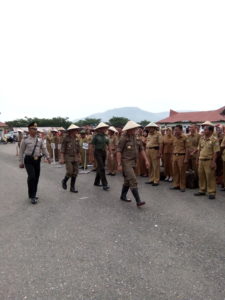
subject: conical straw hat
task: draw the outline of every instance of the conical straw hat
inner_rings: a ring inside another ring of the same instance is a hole
[[[105,128],[109,127],[110,126],[103,122],[100,122],[95,129],[96,131],[96,129]]]
[[[124,131],[140,127],[142,126],[137,123],[133,121],[128,121],[122,130],[123,131]]]
[[[80,128],[80,127],[77,126],[73,124],[72,124],[67,128],[68,132],[70,130],[76,130]]]
[[[214,126],[214,123],[213,125],[210,121],[206,121],[200,125],[205,126]]]
[[[151,122],[145,126],[146,128],[149,127],[153,127],[158,128],[158,125],[153,122]]]
[[[114,131],[112,132],[118,133],[117,129],[113,126],[111,126],[107,129],[112,131]]]

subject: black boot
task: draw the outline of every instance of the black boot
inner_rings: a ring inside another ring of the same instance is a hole
[[[66,184],[69,178],[68,176],[65,176],[63,180],[62,181],[62,188],[66,190],[67,188],[67,184]]]
[[[78,193],[78,190],[75,189],[76,176],[72,176],[71,179],[70,192],[77,193]]]
[[[140,200],[139,191],[138,193],[138,188],[132,188],[131,190],[134,197],[136,201],[138,207],[144,205],[145,203],[145,202]]]
[[[127,198],[127,193],[129,189],[129,186],[127,186],[123,185],[121,193],[120,200],[127,202],[132,202],[130,201],[132,200]]]

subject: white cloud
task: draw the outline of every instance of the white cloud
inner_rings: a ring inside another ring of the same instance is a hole
[[[225,18],[225,1],[184,1],[122,1],[11,1],[3,0],[0,4],[0,38],[2,47],[0,49],[0,103],[1,119],[6,120],[28,116],[48,117],[59,116],[67,116],[72,119],[84,117],[90,114],[112,108],[124,106],[136,106],[154,112],[164,111],[171,108],[176,109],[204,110],[219,108],[225,104],[224,84],[225,80],[225,42],[224,38]]]

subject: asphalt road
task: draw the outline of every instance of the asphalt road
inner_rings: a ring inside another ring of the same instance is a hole
[[[27,198],[26,171],[19,168],[14,145],[0,145],[0,188],[1,192],[0,211],[0,299],[56,300],[72,299],[77,300],[218,300],[225,300],[225,192],[218,192],[216,200],[209,200],[205,197],[193,197],[193,190],[188,190],[184,193],[169,190],[169,184],[162,182],[157,188],[145,184],[145,178],[139,178],[139,188],[141,197],[147,204],[141,208],[137,208],[134,201],[126,203],[119,200],[122,182],[122,176],[108,177],[111,188],[108,192],[93,186],[95,172],[79,175],[77,187],[80,193],[75,194],[62,190],[61,183],[65,169],[42,163],[42,167],[38,193],[40,202],[36,205],[30,204]]]

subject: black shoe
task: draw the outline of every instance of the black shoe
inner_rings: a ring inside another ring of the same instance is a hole
[[[180,192],[185,192],[185,189],[180,189]]]
[[[127,198],[127,193],[129,189],[129,186],[127,186],[123,185],[121,193],[120,200],[127,202],[132,202],[130,201],[132,200]]]
[[[223,188],[221,188],[220,191],[225,191],[225,187]]]
[[[115,173],[111,173],[111,176],[115,176],[116,174]]]
[[[139,202],[137,202],[137,207],[139,207],[145,205],[145,202],[143,201]]]
[[[210,195],[209,194],[208,199],[212,200],[215,199],[215,195]]]
[[[68,175],[67,177],[66,175],[65,177],[62,181],[62,187],[65,191],[67,188],[67,182],[69,179]]]
[[[160,184],[158,183],[153,183],[152,186],[158,186]]]
[[[153,181],[147,181],[149,182],[145,182],[145,184],[153,184]]]
[[[138,207],[139,207],[145,204],[145,202],[140,200],[139,191],[138,193],[138,188],[131,188],[131,191],[136,201],[137,208]]]
[[[102,187],[103,185],[99,183],[94,183],[94,186]]]
[[[194,193],[194,196],[204,196],[206,194],[203,192],[199,192],[201,191]]]
[[[79,193],[77,192],[79,191],[74,188],[70,188],[70,192],[75,193]]]
[[[103,186],[103,190],[106,191],[107,191],[111,188],[108,186]]]
[[[170,187],[171,190],[179,190],[181,188],[179,187]]]
[[[37,199],[34,197],[35,198],[30,198],[32,204],[36,204],[37,203]]]
[[[108,173],[106,174],[110,176],[113,174],[110,172]]]

